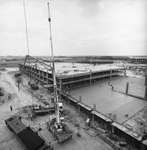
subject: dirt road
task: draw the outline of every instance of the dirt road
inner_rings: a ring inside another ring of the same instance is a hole
[[[10,71],[4,71],[6,72],[2,72],[0,76],[0,85],[5,91],[5,95],[4,97],[0,97],[1,99],[4,98],[6,102],[5,103],[0,105],[0,150],[23,150],[22,146],[19,141],[18,143],[17,140],[13,133],[10,132],[7,128],[4,122],[4,120],[17,113],[18,113],[23,106],[30,105],[32,104],[32,96],[28,93],[27,93],[23,91],[21,89],[19,93],[17,85],[11,75],[8,72]],[[10,100],[8,102],[8,95],[11,94],[12,96]],[[11,105],[13,109],[11,112],[10,109],[10,105]],[[35,98],[33,98],[33,101],[36,102]]]

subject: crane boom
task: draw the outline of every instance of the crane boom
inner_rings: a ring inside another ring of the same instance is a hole
[[[50,10],[49,3],[47,3],[48,7],[48,20],[49,24],[50,36],[51,52],[52,62],[52,69],[53,81],[54,95],[54,101],[56,104],[56,120],[57,124],[60,124],[59,109],[58,100],[57,85],[56,81],[55,66],[54,61],[53,46],[52,38],[51,23],[51,19]]]
[[[49,3],[47,3],[48,5],[48,18],[50,34],[51,49],[52,61],[52,71],[53,79],[54,95],[54,101],[56,104],[56,116],[52,116],[52,118],[50,115],[50,120],[51,121],[47,122],[47,127],[49,131],[53,134],[55,140],[56,140],[60,143],[61,143],[66,140],[72,138],[72,131],[69,130],[67,126],[63,120],[64,120],[64,117],[60,118],[59,113],[59,104],[58,100],[57,85],[56,80],[55,67],[54,60],[53,49],[52,38],[51,25],[51,21],[50,12]]]

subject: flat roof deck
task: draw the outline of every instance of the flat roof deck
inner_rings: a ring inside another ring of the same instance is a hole
[[[82,102],[91,107],[93,107],[93,104],[96,104],[96,110],[109,117],[110,118],[112,118],[114,113],[116,116],[116,122],[120,123],[121,124],[123,123],[147,105],[147,101],[142,100],[128,96],[124,94],[114,91],[111,90],[111,86],[108,83],[109,81],[103,81],[103,82],[95,84],[80,88],[72,90],[71,89],[70,95],[78,100],[80,95],[81,97]],[[114,87],[115,90],[121,90],[125,92],[124,84],[126,84],[126,79],[130,81],[131,77],[122,77],[124,78],[115,79],[110,81],[111,83]],[[136,86],[131,86],[131,93],[132,91],[134,95],[140,93],[140,96],[144,97],[145,96],[141,94],[145,88],[142,79],[135,78],[133,78],[133,83],[131,84],[135,84],[135,79],[136,79],[138,85],[143,88],[136,88]],[[128,115],[128,117],[125,116],[126,112]],[[110,117],[110,113],[111,111],[111,115]],[[133,91],[134,88],[134,93]],[[136,92],[138,89],[137,93]],[[140,79],[140,83],[139,81]]]
[[[56,75],[62,78],[62,77],[73,75],[88,73],[88,72],[93,71],[91,72],[98,71],[105,71],[113,69],[125,69],[125,67],[120,67],[113,64],[109,64],[95,65],[91,64],[79,63],[57,63],[56,61],[55,65]],[[39,64],[37,64],[37,68],[45,71],[49,71],[51,74],[51,70],[48,69],[44,67]],[[35,66],[34,62],[33,64],[32,62],[32,66]],[[45,63],[48,64],[49,66],[49,63]]]

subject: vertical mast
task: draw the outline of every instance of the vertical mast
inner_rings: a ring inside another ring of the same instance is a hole
[[[58,125],[60,123],[59,112],[58,98],[57,89],[56,79],[55,70],[54,58],[53,51],[52,35],[51,28],[51,23],[50,10],[49,3],[47,3],[48,7],[48,20],[49,24],[50,36],[51,49],[52,63],[52,69],[53,81],[54,95],[54,103],[56,103],[56,121]]]

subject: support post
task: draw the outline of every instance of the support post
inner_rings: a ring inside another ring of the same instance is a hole
[[[96,111],[96,104],[93,104],[93,110]],[[92,114],[92,120],[95,121],[94,114]]]
[[[145,92],[145,96],[144,98],[147,102],[147,87],[146,85]]]
[[[147,86],[147,74],[145,77],[145,86]]]
[[[129,82],[127,82],[126,87],[126,94],[128,94],[129,86]]]
[[[59,79],[59,86],[60,92],[62,89],[62,81],[63,80]]]
[[[79,97],[79,103],[83,102],[82,101],[82,97],[80,95]],[[79,112],[81,111],[80,106],[79,104],[78,108]]]
[[[126,78],[126,68],[124,71],[124,75]]]
[[[79,102],[82,102],[82,98],[83,97],[79,96]]]
[[[96,104],[93,104],[93,110],[97,111],[96,110]]]
[[[112,77],[112,69],[110,69],[110,80]]]
[[[114,134],[114,126],[112,124],[112,134]]]
[[[92,84],[92,70],[90,68],[90,84]]]

